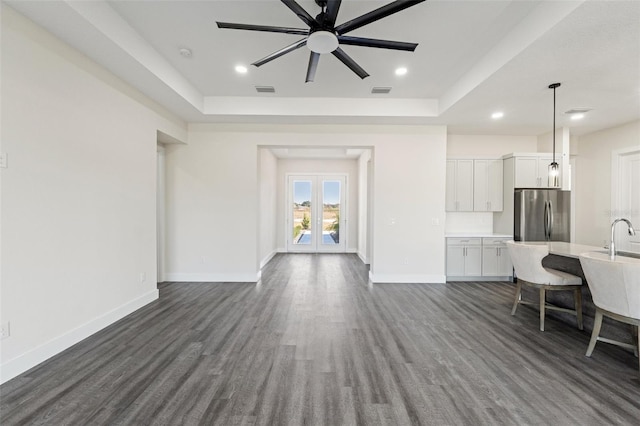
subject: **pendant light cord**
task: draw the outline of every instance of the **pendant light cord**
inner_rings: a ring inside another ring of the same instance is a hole
[[[553,110],[553,163],[555,163],[556,138],[556,88],[554,85],[553,90],[554,107]]]
[[[556,142],[555,144],[556,138],[556,88],[560,86],[562,84],[560,83],[554,83],[547,86],[551,89],[553,89],[553,160],[552,164],[555,164],[555,148]]]

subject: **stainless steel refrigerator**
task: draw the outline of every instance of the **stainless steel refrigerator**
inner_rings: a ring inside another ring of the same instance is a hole
[[[514,193],[514,241],[570,241],[570,191],[563,191],[555,189],[516,189]]]

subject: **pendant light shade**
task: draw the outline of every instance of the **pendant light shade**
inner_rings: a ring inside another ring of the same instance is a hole
[[[559,187],[559,166],[555,159],[556,145],[555,141],[556,139],[556,125],[555,121],[556,117],[556,88],[562,84],[560,83],[554,83],[547,86],[551,89],[553,89],[554,96],[553,99],[553,128],[552,132],[553,136],[553,159],[551,163],[548,168],[548,187]]]

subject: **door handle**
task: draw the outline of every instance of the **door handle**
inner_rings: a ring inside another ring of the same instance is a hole
[[[545,240],[550,241],[551,235],[552,218],[551,207],[551,202],[546,200],[545,205]]]
[[[553,223],[554,219],[553,214],[553,209],[552,202],[548,200],[548,207],[549,205],[548,212],[549,216],[548,235],[548,240],[551,241],[552,235]]]

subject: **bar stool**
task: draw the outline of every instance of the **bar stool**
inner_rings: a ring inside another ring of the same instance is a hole
[[[544,331],[545,310],[549,309],[569,313],[576,316],[578,329],[583,330],[581,289],[582,281],[580,277],[560,271],[542,266],[542,259],[549,254],[548,245],[543,243],[533,244],[511,241],[507,241],[506,243],[517,278],[517,283],[515,299],[511,315],[515,315],[518,304],[534,305],[538,303],[522,301],[522,284],[539,290],[540,331]],[[567,309],[546,302],[546,291],[574,291],[574,297],[575,309]]]
[[[593,333],[585,356],[590,357],[598,340],[633,350],[638,357],[640,334],[640,262],[634,259],[617,256],[615,260],[610,260],[608,255],[599,253],[582,253],[579,258],[591,292],[596,310]],[[599,336],[602,323],[603,316],[634,326],[634,345],[621,342]]]

